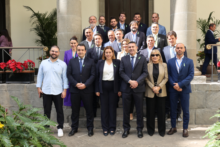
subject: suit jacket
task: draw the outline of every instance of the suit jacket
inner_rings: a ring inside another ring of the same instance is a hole
[[[207,54],[212,54],[212,48],[211,50],[207,50],[206,47],[207,44],[215,44],[220,41],[217,39],[216,40],[213,34],[210,30],[208,30],[205,36],[205,45],[204,52]],[[213,54],[216,54],[217,52],[217,47],[213,47]]]
[[[104,46],[104,47],[108,46],[112,46],[112,42],[111,45],[109,41],[105,43]],[[114,42],[116,42],[115,40]]]
[[[97,60],[101,60],[102,58],[104,47],[101,47],[100,55],[98,59],[98,56],[96,52],[96,46],[95,46],[92,48],[88,49],[87,54],[86,54],[88,58],[90,58],[94,60],[95,64],[99,61]],[[114,51],[115,57],[117,57],[117,53],[118,52]]]
[[[103,43],[103,44],[108,41],[105,39],[107,39],[104,31],[101,27],[97,26],[96,25],[97,31],[96,29],[96,33],[100,33],[102,35]],[[83,39],[81,40],[86,40],[85,31],[86,27],[84,30],[83,28]],[[87,28],[89,28],[88,26]]]
[[[168,64],[168,60],[171,59],[170,50],[170,46],[165,46],[167,47],[164,47],[161,53],[163,54],[164,58],[163,62],[164,60],[166,64],[167,62]],[[184,55],[186,58],[187,56],[187,50],[185,50]],[[186,48],[186,47],[185,46],[185,48]]]
[[[88,42],[86,40],[82,40],[84,41],[80,42],[86,46],[86,50],[88,50],[90,48]],[[92,44],[91,47],[92,49],[95,45],[94,40],[92,40]]]
[[[140,23],[138,27],[138,31],[145,33],[144,34],[145,36],[147,29],[147,25],[143,23]]]
[[[166,36],[166,28],[163,26],[159,24],[159,30],[158,34],[161,34]],[[146,34],[147,37],[149,35],[152,34],[151,27],[152,26],[148,27]]]
[[[118,43],[116,42],[118,41],[116,41],[111,44],[111,45],[113,49],[117,52],[120,52],[121,50],[119,47]],[[121,46],[122,48],[122,45]]]
[[[64,57],[64,61],[68,66],[69,61],[73,58],[72,53],[72,49],[65,51]],[[78,55],[79,54],[75,53],[75,57],[78,57]]]
[[[67,74],[68,80],[70,84],[70,88],[69,89],[70,93],[80,93],[78,92],[83,91],[85,93],[90,93],[94,92],[94,88],[93,83],[95,79],[95,67],[94,60],[93,60],[89,58],[85,57],[83,64],[82,73],[80,73],[80,68],[79,61],[78,57],[76,58],[72,58],[69,62],[67,69]],[[84,83],[86,86],[86,88],[82,90],[78,89],[76,86],[77,83],[81,83],[80,82]]]
[[[105,35],[105,42],[108,42],[109,41],[108,36],[108,32],[110,29],[110,28],[106,26],[105,25],[103,30]],[[103,27],[98,26],[101,28]]]
[[[138,50],[144,49],[146,47],[145,34],[143,32],[139,32],[138,30],[136,38],[136,41],[135,41],[138,47]],[[130,32],[126,34],[124,38],[128,38],[131,42],[133,40],[132,33],[133,32]]]
[[[161,87],[162,92],[158,94],[156,94],[159,97],[166,97],[167,95],[166,86],[167,80],[168,82],[168,77],[167,64],[165,63],[160,63],[158,64],[159,68],[159,73],[157,81],[157,86]],[[154,85],[153,70],[153,63],[148,63],[148,75],[146,79],[145,78],[146,84],[146,86],[145,97],[152,98],[154,98],[155,94],[153,91],[152,88],[153,88],[155,84]]]
[[[167,39],[165,35],[159,34],[158,35],[157,48],[163,49],[164,47],[168,45],[167,43]],[[152,35],[153,35],[153,34],[152,33]]]
[[[124,34],[124,35],[130,32],[130,27],[126,22],[125,24],[125,30],[123,30]],[[118,21],[117,27],[120,28],[120,23]]]
[[[168,72],[169,84],[169,88],[168,88],[170,93],[178,93],[178,91],[177,91],[173,88],[174,84],[172,83],[178,83],[179,87],[182,88],[182,93],[191,93],[191,87],[190,83],[193,79],[194,75],[194,67],[193,60],[186,57],[184,57],[182,61],[181,66],[179,73],[178,72],[176,66],[176,56],[168,61]]]
[[[120,68],[119,73],[122,79],[121,85],[120,89],[122,93],[123,92],[127,93],[132,91],[133,90],[133,92],[145,92],[145,78],[146,78],[148,74],[147,69],[147,63],[145,57],[142,55],[138,55],[137,53],[137,56],[134,67],[133,72],[132,69],[130,58],[130,56],[124,56],[121,60]],[[132,89],[131,90],[130,85],[128,82],[130,80],[136,80],[138,83],[138,87],[134,88],[136,89]]]
[[[147,48],[144,49],[140,50],[139,50],[138,54],[142,54],[146,59],[148,63],[149,61]],[[153,50],[155,50],[156,49],[160,51],[161,53],[161,49],[159,48],[153,47],[152,51]]]
[[[96,66],[96,87],[95,91],[98,92],[103,93],[102,85],[103,71],[105,63],[106,60],[99,60]],[[114,79],[114,93],[118,93],[120,90],[120,82],[121,84],[120,79],[119,71],[120,65],[120,61],[121,60],[113,59],[113,63]]]

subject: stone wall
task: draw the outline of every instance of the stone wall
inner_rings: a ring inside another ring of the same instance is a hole
[[[192,88],[192,92],[190,96],[190,124],[193,125],[210,125],[216,122],[217,120],[216,118],[210,119],[208,119],[216,113],[216,112],[220,107],[220,84],[210,83],[207,83],[203,84],[191,84]],[[34,106],[32,107],[42,108],[41,113],[43,113],[43,106],[42,99],[38,97],[37,89],[36,88],[35,84],[0,84],[0,104],[9,109],[9,113],[10,112],[17,109],[17,106],[15,102],[9,97],[11,96],[15,96],[19,98],[24,104],[28,104]],[[65,124],[70,122],[69,117],[71,114],[71,108],[69,107],[64,107],[65,120]],[[56,122],[56,112],[54,106],[51,115],[51,119]],[[80,117],[85,117],[84,109],[82,107],[80,113]],[[122,112],[119,112],[123,109],[119,109],[118,112],[118,115],[122,115]]]

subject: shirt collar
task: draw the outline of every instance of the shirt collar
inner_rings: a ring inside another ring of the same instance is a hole
[[[125,21],[124,24],[121,24],[119,21],[121,27],[121,25],[125,25]]]
[[[50,60],[51,57],[47,59],[49,62],[53,62]],[[59,62],[59,59],[58,59],[54,62]]]
[[[97,46],[94,47],[98,48],[96,47],[101,48],[102,46],[101,44],[99,47]]]
[[[175,44],[174,46],[170,45],[170,47],[175,47],[177,45]]]
[[[83,61],[85,59],[85,55],[82,59]],[[78,55],[78,59],[80,60],[81,59]]]
[[[92,30],[96,29],[96,25],[93,29],[90,27]]]
[[[214,32],[213,31],[209,29],[213,34]]]
[[[177,57],[176,55],[176,59],[182,61],[184,57],[184,55],[180,58],[182,59],[177,58]]]
[[[156,35],[152,33],[154,37],[159,35],[158,34],[158,32]]]
[[[93,40],[89,41],[86,39],[87,42],[93,42],[91,41]]]
[[[104,27],[105,25],[106,24],[103,25],[99,24],[100,27]]]
[[[137,54],[136,54],[133,56],[130,55],[130,59],[132,57],[136,58],[137,56]]]

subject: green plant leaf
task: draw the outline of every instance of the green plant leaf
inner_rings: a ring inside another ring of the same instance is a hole
[[[0,140],[3,145],[3,146],[8,147],[12,147],[13,146],[8,136],[2,135],[0,133]]]

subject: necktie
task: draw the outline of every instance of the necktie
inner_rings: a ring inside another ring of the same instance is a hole
[[[100,54],[99,47],[97,47],[97,50],[96,50],[98,58],[99,59]]]
[[[134,68],[134,57],[132,55],[131,59],[132,58],[131,62],[132,68],[132,72]]]
[[[80,65],[80,73],[82,73],[82,60],[84,59],[80,58],[80,63],[79,61]]]
[[[121,43],[118,43],[119,49],[120,52],[121,50]]]
[[[104,25],[100,25],[100,26],[104,31]]]
[[[158,36],[156,34],[155,41],[155,47],[157,47],[157,38]]]

